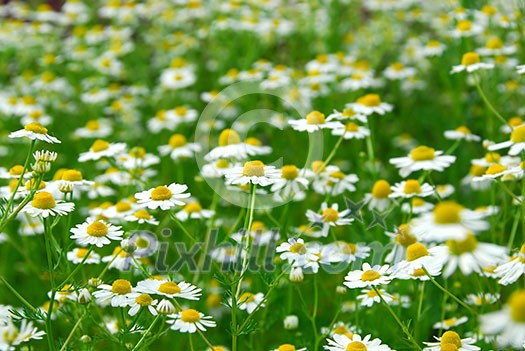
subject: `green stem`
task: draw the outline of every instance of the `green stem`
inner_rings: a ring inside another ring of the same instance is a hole
[[[144,342],[147,336],[151,331],[161,315],[159,315],[161,314],[157,315],[149,327],[144,333],[139,341],[136,345],[132,350],[132,351],[136,351],[140,350],[140,347]]]
[[[50,300],[45,323],[46,325],[47,337],[50,350],[55,350],[54,338],[52,329],[51,316],[53,310],[54,302],[56,291],[54,272],[52,260],[51,243],[51,238],[52,234],[50,226],[48,219],[43,219],[44,227],[44,236],[48,266],[50,280],[51,286],[51,293]]]
[[[507,124],[507,122],[503,116],[499,113],[488,99],[481,87],[478,76],[474,76],[476,77],[474,79],[476,88],[480,96],[489,109],[503,124]]]
[[[23,304],[33,312],[37,313],[37,309],[30,304],[22,295],[18,293],[16,289],[9,284],[5,279],[5,278],[0,276],[0,280]]]
[[[343,133],[335,145],[331,152],[323,163],[321,167],[316,171],[316,174],[320,173],[330,162],[335,155],[344,138],[345,133]]]

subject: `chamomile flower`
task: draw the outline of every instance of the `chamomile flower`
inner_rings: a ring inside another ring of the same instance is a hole
[[[148,310],[152,316],[157,316],[158,312],[157,313],[156,307],[158,300],[153,298],[149,294],[137,293],[133,293],[128,296],[128,305],[131,307],[127,313],[131,316],[135,316],[140,310],[144,308]]]
[[[499,279],[498,283],[502,285],[508,285],[513,283],[517,281],[521,276],[525,274],[525,244],[523,244],[518,254],[512,256],[508,261],[495,268],[494,273]]]
[[[467,299],[466,302],[471,305],[477,306],[481,306],[493,304],[497,302],[500,298],[500,294],[482,293],[478,293],[476,294],[471,294],[467,295]]]
[[[100,261],[100,255],[94,252],[89,253],[89,255],[86,259],[86,255],[88,255],[88,249],[84,248],[76,248],[67,253],[67,259],[74,264],[79,264],[83,262],[85,263],[83,264],[98,264]]]
[[[418,197],[412,197],[410,201],[408,202],[404,202],[401,207],[402,212],[413,215],[416,215],[426,213],[430,211],[434,208],[434,204],[430,202],[425,201],[422,199]]]
[[[316,272],[318,268],[318,264],[319,258],[318,254],[319,252],[316,247],[310,247],[305,244],[304,240],[300,238],[298,239],[291,238],[287,240],[289,241],[283,243],[276,248],[276,252],[280,253],[280,259],[288,261],[288,263],[296,267],[310,267]]]
[[[220,133],[218,141],[219,145],[206,154],[204,158],[207,162],[223,159],[229,159],[233,158],[238,160],[242,160],[248,158],[248,156],[264,155],[269,153],[269,149],[256,145],[252,145],[246,142],[242,142],[238,133],[231,129],[225,129]]]
[[[464,240],[470,234],[485,230],[489,228],[488,222],[484,220],[484,214],[467,209],[455,202],[451,201],[443,201],[435,206],[432,212],[422,214],[419,218],[414,219],[412,225],[415,231],[421,233],[421,238],[428,241],[437,241],[442,242],[450,239],[457,240]]]
[[[512,130],[510,137],[508,141],[491,145],[487,148],[491,151],[498,150],[511,147],[508,153],[511,156],[515,156],[520,154],[525,148],[525,125],[521,125]]]
[[[443,151],[436,151],[435,149],[425,146],[418,146],[410,151],[410,153],[405,157],[392,158],[389,162],[398,168],[399,168],[399,173],[401,177],[405,177],[414,172],[421,170],[433,170],[441,172],[455,162],[456,157],[451,155],[443,155]]]
[[[318,193],[323,195],[328,194],[335,196],[342,194],[346,192],[353,192],[357,189],[355,185],[359,180],[358,176],[354,174],[346,174],[341,171],[338,167],[334,166],[328,166],[324,171],[320,173],[316,179],[313,184],[313,189]]]
[[[137,199],[137,204],[152,209],[160,208],[162,210],[168,210],[176,206],[184,206],[186,202],[180,201],[190,197],[190,194],[185,192],[188,188],[186,185],[182,184],[173,183],[167,186],[158,186],[149,190],[141,192],[135,194],[135,198]]]
[[[372,188],[372,192],[365,195],[365,203],[367,203],[370,210],[376,209],[381,212],[386,211],[392,202],[390,196],[392,192],[390,184],[384,179],[380,179],[375,182]]]
[[[409,275],[413,275],[416,270],[420,269],[424,272],[423,268],[427,269],[427,271],[434,270],[441,270],[444,258],[443,255],[445,248],[441,246],[433,247],[429,249],[424,245],[420,243],[415,243],[408,246],[406,252],[406,260],[400,261],[396,267],[393,275],[400,275],[404,276]]]
[[[203,209],[199,202],[195,201],[196,202],[191,202],[185,205],[181,211],[177,212],[175,216],[181,221],[185,221],[189,219],[207,219],[213,217],[216,211],[211,210]]]
[[[343,122],[354,122],[354,120],[364,123],[368,122],[366,115],[356,113],[355,111],[350,108],[346,108],[340,112],[336,110],[331,114],[326,117],[326,120],[329,121],[335,120]]]
[[[352,108],[356,113],[365,115],[367,116],[376,113],[382,115],[393,110],[393,106],[390,104],[382,102],[380,96],[376,94],[367,94],[357,99],[356,102],[347,104],[345,108]]]
[[[337,128],[332,130],[332,135],[339,136],[344,135],[343,138],[347,140],[350,139],[363,139],[370,136],[370,130],[364,126],[360,126],[353,122],[349,122],[341,128]]]
[[[482,333],[490,335],[495,335],[495,343],[501,348],[509,347],[517,348],[521,348],[525,342],[525,290],[521,289],[513,292],[507,301],[507,303],[501,310],[482,315],[481,314],[480,327]]]
[[[74,203],[61,201],[62,200],[56,200],[50,192],[42,191],[35,194],[31,202],[21,210],[33,217],[41,216],[42,218],[46,218],[50,216],[63,216],[73,211],[75,207]]]
[[[97,139],[90,148],[88,152],[80,153],[78,161],[83,162],[93,160],[95,161],[105,157],[115,157],[125,152],[126,148],[126,143],[110,143],[106,141],[101,139]]]
[[[272,185],[281,175],[281,171],[272,166],[267,166],[259,160],[246,162],[243,167],[234,167],[225,171],[226,184],[239,185],[253,184],[256,185],[265,186]]]
[[[445,319],[444,321],[438,322],[433,325],[433,329],[440,329],[449,330],[449,329],[465,323],[468,321],[468,318],[465,316],[458,318],[453,318]]]
[[[145,223],[157,226],[159,223],[147,210],[143,209],[140,209],[136,211],[131,215],[124,217],[125,220],[129,222],[136,222],[140,224],[144,224]]]
[[[239,310],[246,310],[249,315],[254,312],[256,308],[260,308],[266,306],[263,302],[265,297],[263,293],[258,293],[254,294],[249,292],[245,292],[239,296],[237,300]]]
[[[129,299],[135,291],[135,290],[129,281],[124,279],[117,279],[111,285],[105,284],[101,284],[96,288],[100,289],[92,293],[95,298],[100,305],[105,306],[111,304],[112,307],[124,307],[128,305]]]
[[[296,201],[300,201],[306,197],[305,191],[308,186],[309,182],[305,177],[301,176],[302,171],[294,165],[284,165],[281,169],[281,177],[272,184],[271,191],[272,192],[279,196],[279,198],[285,200],[289,199],[293,199]]]
[[[166,323],[172,325],[170,329],[184,333],[193,333],[197,332],[197,329],[201,331],[206,331],[206,328],[212,328],[216,326],[216,324],[210,316],[206,316],[202,313],[194,309],[187,309],[173,315],[169,315]]]
[[[311,210],[307,211],[306,215],[309,221],[318,224],[322,225],[322,230],[325,237],[328,233],[330,227],[350,225],[355,219],[346,217],[350,214],[350,209],[339,211],[339,205],[335,202],[330,208],[327,203],[322,203],[321,208],[321,213],[318,213]]]
[[[198,301],[200,298],[202,289],[199,288],[189,283],[182,281],[184,282],[177,283],[172,281],[164,280],[151,279],[148,279],[138,282],[136,290],[141,293],[161,295],[170,298],[178,298]]]
[[[445,139],[446,138],[452,140],[457,140],[476,141],[476,142],[481,140],[481,137],[472,133],[470,129],[469,129],[465,126],[461,126],[453,130],[448,130],[444,132]]]
[[[48,129],[41,124],[37,122],[32,122],[25,125],[23,129],[13,132],[9,133],[9,138],[21,138],[25,137],[31,140],[37,140],[46,142],[51,144],[56,143],[61,143],[60,140],[48,134]]]
[[[367,258],[370,254],[371,248],[367,246],[362,245],[344,241],[337,241],[323,246],[321,253],[321,257],[323,258],[323,262],[334,263],[345,262],[350,263],[355,261],[358,259],[362,259]]]
[[[426,183],[420,184],[418,180],[414,179],[411,179],[398,183],[397,183],[391,187],[392,192],[388,197],[395,198],[411,198],[415,196],[420,197],[426,197],[430,196],[434,194],[434,188],[430,184]]]
[[[341,335],[336,333],[332,338],[326,339],[328,344],[324,348],[329,351],[389,351],[392,349],[390,347],[382,343],[382,342],[379,338],[372,339],[371,334],[363,337],[357,334],[347,334]]]
[[[201,151],[201,146],[196,143],[188,143],[186,137],[181,134],[174,134],[170,137],[168,145],[159,146],[158,148],[160,155],[164,156],[169,154],[172,159],[176,160],[180,158],[188,158],[193,157],[196,153]]]
[[[357,270],[351,271],[346,275],[344,285],[351,289],[358,288],[362,288],[389,284],[391,278],[389,275],[391,272],[389,265],[385,265],[381,266],[377,265],[372,267],[368,263],[364,263],[361,270]]]
[[[9,351],[15,349],[15,347],[32,340],[40,340],[47,334],[43,331],[40,331],[34,326],[32,322],[22,319],[19,326],[15,325],[12,321],[8,321],[8,322],[4,324],[0,324],[0,349]]]
[[[296,348],[294,345],[290,344],[282,344],[275,349],[274,349],[270,351],[305,351],[308,349],[304,348]]]
[[[84,127],[79,128],[74,131],[74,135],[80,138],[105,138],[112,134],[113,129],[112,129],[111,125],[107,119],[93,119],[86,122]]]
[[[416,75],[417,71],[415,68],[406,66],[402,63],[396,62],[386,68],[383,74],[387,79],[394,80],[403,80],[407,79]]]
[[[100,247],[111,244],[111,241],[121,241],[124,233],[119,226],[115,226],[100,220],[95,221],[89,218],[86,222],[79,224],[74,228],[70,229],[73,234],[69,238],[76,240],[78,244],[85,246],[88,245],[93,245]]]
[[[482,69],[490,69],[494,68],[494,64],[481,62],[479,54],[472,52],[468,52],[463,55],[460,65],[453,66],[452,71],[451,69],[451,74],[453,74],[465,71],[469,73]]]
[[[476,351],[481,349],[479,347],[474,345],[475,339],[471,338],[467,338],[461,339],[459,335],[453,331],[447,331],[440,337],[434,337],[438,342],[424,342],[427,346],[423,351],[457,351]],[[448,328],[434,328],[437,329],[450,329]]]
[[[288,122],[294,130],[301,131],[306,131],[312,133],[324,129],[332,129],[344,127],[341,123],[337,121],[327,121],[324,114],[318,111],[312,111],[303,119],[295,120],[291,120]]]

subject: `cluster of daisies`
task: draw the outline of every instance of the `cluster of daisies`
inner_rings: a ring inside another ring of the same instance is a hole
[[[149,348],[218,351],[260,350],[277,351],[386,351],[390,350],[459,351],[523,349],[525,345],[525,197],[525,109],[519,104],[525,92],[520,76],[524,75],[522,9],[511,1],[491,1],[465,9],[459,1],[373,0],[359,1],[207,0],[66,0],[58,7],[13,1],[0,5],[0,78],[0,260],[0,351],[33,348],[54,350],[103,348],[134,351]],[[231,88],[258,92],[262,97],[231,99]],[[255,125],[244,113],[273,110]],[[214,119],[205,118],[209,110],[217,110]],[[256,272],[260,263],[271,272]],[[428,112],[427,104],[445,117]],[[280,97],[278,107],[269,96]]]

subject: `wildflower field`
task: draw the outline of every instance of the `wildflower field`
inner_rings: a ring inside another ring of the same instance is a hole
[[[99,351],[179,350],[186,351],[460,351],[525,349],[525,3],[521,0],[89,0],[36,1],[0,1],[0,350]]]

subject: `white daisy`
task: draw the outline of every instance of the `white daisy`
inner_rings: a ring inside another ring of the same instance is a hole
[[[97,139],[90,148],[88,152],[80,153],[78,161],[81,162],[85,162],[91,160],[98,160],[104,157],[114,157],[119,155],[125,152],[126,148],[126,143],[110,143],[106,141],[101,139]]]
[[[135,291],[131,284],[128,280],[122,279],[117,279],[110,285],[106,284],[102,284],[97,287],[99,290],[93,292],[93,296],[97,299],[97,301],[100,305],[105,306],[111,304],[112,307],[126,307],[129,303],[129,298]]]
[[[410,153],[405,157],[392,158],[389,162],[400,169],[399,173],[401,177],[406,177],[413,172],[421,170],[429,170],[442,171],[456,161],[456,157],[451,155],[443,155],[443,151],[437,151],[432,148],[425,146],[418,146],[410,151]]]
[[[390,351],[391,349],[388,345],[382,344],[380,339],[376,338],[376,339],[371,340],[371,335],[368,335],[363,338],[357,334],[344,334],[346,335],[335,334],[332,339],[326,339],[329,344],[323,347],[329,351]]]
[[[180,298],[190,300],[194,300],[198,301],[201,295],[201,289],[189,283],[183,281],[183,282],[178,283],[171,281],[165,280],[151,279],[148,279],[138,282],[136,290],[142,293],[153,294],[165,296],[171,298]]]
[[[153,225],[158,225],[159,223],[147,210],[143,209],[139,209],[131,215],[126,216],[124,219],[129,222],[136,222],[140,224],[144,224],[145,223]]]
[[[188,189],[187,185],[181,184],[173,183],[167,186],[159,186],[146,191],[140,192],[135,194],[135,198],[137,199],[137,204],[152,209],[160,208],[162,210],[168,210],[176,206],[183,206],[186,204],[182,200],[190,197],[190,193],[183,193]]]
[[[319,250],[315,247],[309,246],[305,244],[303,239],[299,238],[299,239],[290,238],[288,241],[283,243],[276,248],[276,252],[281,253],[280,257],[282,260],[286,260],[290,264],[295,267],[299,267],[312,268],[316,272],[318,268],[319,254]]]
[[[521,248],[519,253],[513,256],[506,262],[497,267],[494,271],[495,275],[501,279],[497,282],[502,285],[508,285],[513,283],[517,281],[521,276],[525,274],[525,243]]]
[[[197,143],[188,143],[186,137],[181,134],[175,134],[170,137],[168,145],[163,145],[158,147],[160,155],[164,156],[169,154],[172,159],[176,160],[180,158],[188,158],[193,157],[196,153],[201,151],[201,146]]]
[[[463,316],[459,318],[451,318],[438,322],[433,325],[433,329],[440,329],[449,330],[449,329],[465,323],[468,321],[468,317],[464,316]]]
[[[392,278],[388,275],[392,272],[388,264],[382,266],[376,265],[372,267],[368,263],[364,263],[361,270],[357,270],[351,271],[345,276],[345,280],[344,285],[351,289],[358,288],[362,288],[388,284]]]
[[[476,141],[476,142],[481,140],[481,137],[472,133],[466,126],[461,126],[453,130],[448,130],[444,132],[445,139],[446,138],[452,140],[457,140]]]
[[[38,140],[53,144],[54,143],[61,143],[61,141],[54,137],[47,134],[48,130],[41,124],[37,122],[31,122],[33,123],[26,124],[23,129],[13,132],[8,135],[9,138],[20,138],[24,137],[33,140]]]
[[[203,209],[199,202],[195,201],[185,205],[181,211],[177,212],[175,216],[181,221],[185,221],[189,219],[208,219],[214,216],[215,211],[211,210]]]
[[[494,68],[494,64],[486,63],[482,63],[479,54],[472,52],[468,52],[463,55],[460,65],[453,66],[451,71],[451,75],[459,72],[466,71],[469,73],[482,69],[490,69]]]
[[[302,119],[294,120],[289,120],[288,122],[294,130],[301,131],[306,131],[312,133],[324,129],[345,128],[340,122],[336,121],[327,121],[324,114],[318,111],[311,111],[306,117]]]
[[[76,240],[78,244],[85,246],[88,245],[95,245],[98,247],[111,244],[112,240],[120,242],[124,233],[119,226],[115,226],[111,224],[107,223],[102,220],[94,220],[89,218],[83,223],[78,225],[70,230],[73,234],[69,238]]]
[[[256,184],[264,187],[273,184],[281,175],[281,171],[272,166],[267,166],[259,160],[245,162],[243,167],[233,167],[225,171],[226,183],[236,185]]]
[[[307,210],[306,216],[310,222],[322,225],[323,231],[324,236],[327,236],[330,227],[350,225],[354,220],[354,218],[346,218],[350,213],[349,209],[339,212],[339,206],[336,202],[330,207],[324,202],[321,206],[321,213],[318,213],[311,210]]]
[[[195,333],[199,329],[200,331],[204,331],[208,328],[212,328],[216,326],[216,324],[210,316],[206,316],[202,313],[194,309],[186,309],[176,314],[168,316],[167,324],[172,324],[171,329],[183,333]]]
[[[357,300],[360,301],[361,306],[370,307],[375,304],[382,303],[381,296],[384,301],[388,304],[392,303],[394,299],[393,295],[390,294],[383,289],[377,288],[380,295],[380,297],[376,291],[372,289],[365,289],[361,290],[361,294],[357,296]]]
[[[132,294],[128,295],[128,305],[131,307],[128,313],[131,316],[135,316],[139,312],[141,308],[145,308],[149,311],[151,315],[155,316],[158,314],[156,308],[155,308],[159,300],[152,298],[149,294],[137,293]]]
[[[481,349],[474,345],[475,339],[471,338],[467,338],[461,339],[457,333],[453,331],[447,331],[440,337],[434,337],[438,342],[424,342],[428,347],[424,348],[424,351],[437,351],[444,350],[445,345],[454,345],[447,350],[468,351],[476,351]]]
[[[250,314],[254,312],[256,308],[260,305],[259,309],[260,308],[265,306],[263,302],[264,298],[264,294],[263,293],[259,293],[255,294],[249,292],[245,292],[237,299],[238,307],[241,310],[246,310],[248,314]]]
[[[336,128],[332,130],[332,135],[339,136],[344,135],[344,139],[348,140],[349,139],[363,139],[370,136],[370,130],[364,126],[360,126],[353,122],[349,122],[341,128]]]
[[[492,151],[498,150],[510,147],[508,154],[512,156],[519,155],[525,148],[525,125],[521,125],[512,130],[510,137],[508,141],[491,145],[487,148]]]
[[[367,116],[365,115],[356,113],[355,111],[350,108],[346,108],[340,112],[336,110],[334,110],[332,114],[328,115],[326,118],[327,121],[338,120],[336,121],[348,122],[352,122],[352,120],[356,120],[363,123],[367,123],[368,121]]]
[[[420,197],[426,197],[430,196],[434,193],[434,189],[429,183],[420,184],[418,180],[414,179],[410,179],[402,182],[397,183],[391,187],[392,192],[388,197],[395,198],[411,198],[415,196]]]
[[[50,216],[60,216],[67,215],[68,213],[73,211],[75,207],[74,203],[61,201],[62,200],[56,200],[51,193],[42,191],[35,194],[32,201],[21,210],[33,217],[41,216],[42,218],[46,218]]]
[[[89,255],[86,259],[86,255],[87,255],[89,250],[85,248],[76,248],[67,253],[67,259],[74,264],[79,264],[83,262],[85,263],[83,264],[98,264],[100,261],[100,255],[94,252],[89,253]]]
[[[353,103],[346,104],[346,107],[353,109],[356,113],[365,115],[367,116],[376,113],[382,115],[393,110],[393,106],[390,104],[382,102],[380,96],[376,94],[368,94],[359,98]]]

